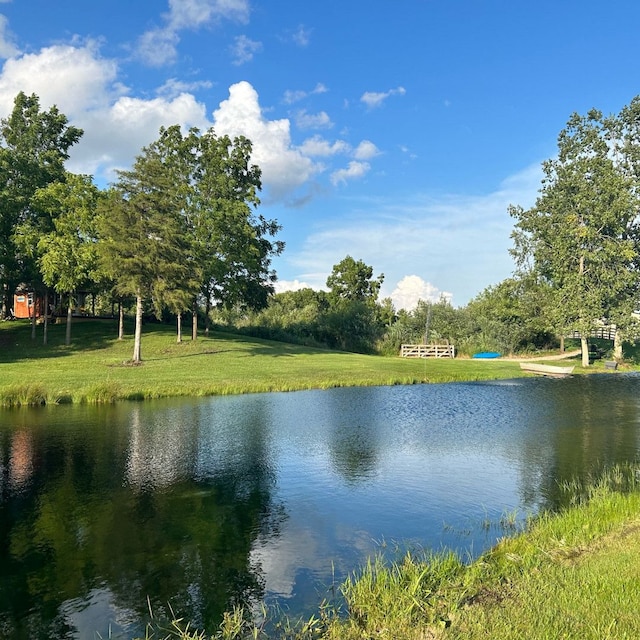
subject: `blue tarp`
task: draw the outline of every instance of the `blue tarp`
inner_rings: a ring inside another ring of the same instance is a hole
[[[472,356],[473,358],[488,359],[501,357],[501,354],[497,352],[479,352],[481,353],[477,353]]]

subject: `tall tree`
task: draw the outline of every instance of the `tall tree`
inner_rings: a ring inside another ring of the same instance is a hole
[[[21,280],[27,281],[37,278],[35,251],[28,251],[16,245],[14,233],[19,225],[29,222],[35,227],[41,227],[45,233],[51,230],[51,224],[46,220],[39,220],[31,207],[31,200],[36,190],[56,181],[64,181],[64,163],[69,157],[68,151],[82,136],[82,130],[68,124],[67,118],[54,106],[47,111],[41,111],[39,98],[34,94],[28,96],[21,91],[15,98],[13,111],[9,117],[0,121],[0,281],[2,301],[0,313],[5,314],[8,307],[8,297],[16,283]]]
[[[48,216],[52,222],[53,230],[40,235],[37,241],[38,264],[45,284],[49,287],[53,287],[58,293],[67,295],[67,318],[65,344],[70,345],[73,302],[73,297],[80,286],[88,284],[93,277],[97,266],[96,241],[96,214],[100,193],[90,176],[67,174],[66,181],[53,183],[36,191],[32,200],[32,208]]]
[[[199,283],[195,264],[190,260],[191,250],[184,211],[183,185],[172,158],[183,151],[171,135],[162,130],[159,140],[144,149],[131,170],[119,172],[119,179],[102,206],[98,221],[100,241],[98,247],[101,268],[113,279],[120,294],[134,296],[136,301],[136,318],[132,361],[140,363],[143,307],[145,300],[151,301],[158,316],[172,290],[187,290]]]
[[[573,115],[558,137],[558,157],[543,163],[544,179],[535,206],[527,210],[517,206],[510,206],[510,214],[516,219],[513,254],[522,270],[531,266],[541,278],[550,284],[555,315],[554,323],[560,333],[576,329],[581,335],[583,366],[589,366],[587,337],[598,323],[620,317],[622,308],[627,312],[637,302],[638,280],[638,202],[631,177],[622,170],[611,150],[611,129],[609,121],[593,109],[585,116]]]
[[[260,202],[258,195],[261,188],[261,172],[259,167],[251,162],[252,142],[244,137],[216,136],[212,129],[202,134],[193,129],[192,134],[197,136],[198,162],[195,172],[196,187],[191,225],[198,262],[202,267],[204,276],[202,289],[207,319],[210,305],[216,304],[229,308],[238,307],[256,309],[266,306],[268,296],[274,292],[275,273],[271,268],[271,259],[283,251],[284,243],[274,238],[281,229],[276,221],[255,212]]]

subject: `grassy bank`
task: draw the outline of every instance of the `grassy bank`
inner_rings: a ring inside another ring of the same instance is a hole
[[[179,622],[171,629],[155,629],[147,636],[190,640],[212,638],[227,640],[267,639],[294,640],[488,640],[506,639],[539,640],[630,640],[640,637],[640,617],[637,612],[640,587],[640,469],[629,468],[613,470],[596,485],[583,493],[577,504],[559,514],[545,514],[531,521],[524,533],[504,539],[476,561],[466,564],[452,554],[426,555],[408,555],[394,564],[375,559],[340,587],[345,601],[340,610],[333,605],[323,605],[317,617],[296,625],[286,620],[268,635],[251,623],[244,621],[240,610],[230,613],[215,636],[181,631]]]
[[[4,406],[74,402],[108,402],[125,399],[142,399],[176,396],[198,396],[353,386],[406,384],[511,378],[522,375],[517,363],[438,359],[423,360],[363,355],[323,350],[220,333],[215,333],[177,344],[173,327],[153,324],[145,325],[142,343],[143,365],[134,367],[129,364],[133,348],[133,339],[130,333],[121,341],[117,341],[115,320],[81,320],[74,322],[71,346],[64,346],[64,325],[50,325],[47,347],[42,345],[42,327],[38,327],[37,340],[32,340],[28,322],[17,321],[0,323],[0,404]]]

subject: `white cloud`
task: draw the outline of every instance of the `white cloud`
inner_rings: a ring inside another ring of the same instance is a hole
[[[326,93],[328,90],[324,84],[318,83],[312,91],[296,90],[289,90],[285,91],[283,101],[287,104],[292,104],[296,102],[300,101],[311,95],[314,95]]]
[[[301,100],[305,98],[308,94],[308,92],[301,90],[287,90],[284,95],[283,100],[285,104],[292,104]]]
[[[313,128],[318,129],[322,128],[324,129],[333,127],[333,123],[327,113],[323,111],[315,114],[310,114],[305,110],[301,110],[296,113],[296,125],[301,129],[309,129]]]
[[[367,162],[351,161],[346,168],[340,169],[333,172],[330,177],[331,183],[335,186],[341,184],[345,184],[350,180],[363,177],[370,170],[370,166]]]
[[[348,152],[350,147],[344,140],[338,140],[332,143],[318,135],[317,135],[304,141],[300,148],[301,152],[307,156],[316,156],[325,157]]]
[[[6,59],[18,54],[19,52],[14,34],[8,29],[8,21],[5,15],[0,15],[0,58]]]
[[[170,27],[175,30],[196,28],[224,18],[230,20],[246,23],[249,18],[250,8],[248,0],[169,0],[170,12],[166,18]]]
[[[386,92],[366,92],[361,96],[360,100],[366,104],[370,108],[380,107],[384,101],[391,96],[398,95],[404,95],[407,91],[401,86]]]
[[[85,134],[73,152],[69,166],[70,170],[94,174],[98,173],[108,179],[114,179],[114,169],[128,168],[141,149],[157,138],[160,127],[178,124],[184,128],[197,127],[205,131],[210,125],[206,118],[204,105],[198,103],[192,95],[185,93],[171,99],[159,98],[145,100],[129,97],[121,97],[114,103],[99,110],[89,111],[75,121],[85,129]]]
[[[512,274],[514,266],[508,250],[511,246],[510,233],[514,225],[506,209],[510,203],[518,203],[525,207],[530,206],[535,200],[541,177],[540,165],[536,164],[506,179],[492,192],[475,195],[440,195],[436,196],[417,194],[403,199],[395,197],[392,201],[362,199],[360,206],[352,200],[351,214],[323,222],[323,227],[310,234],[297,254],[290,250],[286,258],[294,270],[290,277],[304,278],[315,288],[322,287],[331,267],[347,255],[357,256],[373,267],[375,272],[386,274],[380,297],[391,296],[397,284],[408,274],[414,274],[442,292],[451,292],[455,305],[465,304],[487,286],[498,283]]]
[[[153,66],[160,66],[175,60],[180,39],[179,32],[187,29],[193,30],[216,23],[223,19],[244,23],[248,22],[250,9],[248,0],[169,0],[169,12],[163,15],[165,25],[151,29],[142,35],[138,40],[137,55],[147,64]]]
[[[209,81],[183,82],[171,77],[160,87],[156,91],[157,95],[167,97],[175,97],[184,93],[196,91],[202,89],[210,89],[213,85],[213,83]]]
[[[230,48],[233,58],[233,64],[238,66],[244,64],[253,60],[254,55],[262,50],[262,43],[249,39],[246,35],[241,35],[235,38],[234,43]]]
[[[292,145],[289,119],[267,120],[262,113],[256,90],[246,80],[230,86],[228,99],[221,102],[214,114],[215,129],[218,134],[227,134],[232,137],[242,135],[250,139],[253,144],[252,160],[262,168],[263,180],[269,191],[272,199],[281,199],[306,182],[322,169],[298,149]]]
[[[16,95],[21,91],[28,94],[35,93],[39,96],[42,108],[55,104],[70,118],[85,111],[102,106],[114,95],[123,92],[122,87],[116,84],[117,66],[115,62],[100,58],[94,43],[89,43],[83,47],[76,47],[68,45],[55,46],[43,49],[40,53],[24,55],[5,61],[0,78],[0,110],[4,113],[10,112]]]
[[[158,28],[147,31],[138,39],[137,52],[138,57],[150,66],[159,67],[172,62],[177,58],[177,46],[180,40],[178,35],[174,30],[165,28]]]
[[[18,91],[38,94],[43,110],[56,104],[74,125],[84,129],[84,137],[71,149],[70,170],[95,175],[99,184],[114,178],[114,169],[129,167],[142,148],[157,138],[160,126],[180,125],[185,128],[193,126],[205,130],[215,123],[206,119],[206,107],[185,89],[195,88],[195,84],[187,85],[171,80],[158,89],[159,95],[151,100],[129,96],[126,88],[118,83],[118,65],[112,60],[102,58],[94,42],[81,47],[66,45],[46,48],[38,53],[23,55],[6,61],[0,73],[0,116],[9,115]],[[266,201],[293,197],[293,192],[324,170],[323,165],[313,161],[306,152],[292,144],[289,119],[269,120],[263,115],[255,89],[249,83],[241,82],[230,87],[228,99],[221,102],[214,115],[217,134],[244,135],[253,141],[253,161],[262,168]],[[346,151],[345,143],[335,142],[333,152]]]
[[[293,33],[291,37],[294,43],[301,47],[305,47],[309,45],[310,41],[311,29],[305,29],[304,25],[299,25],[295,32]]]
[[[441,290],[429,282],[427,282],[417,275],[409,275],[402,278],[397,284],[390,296],[394,305],[397,310],[404,309],[408,311],[414,310],[420,300],[427,302],[437,302],[442,298],[451,300],[452,294]]]
[[[281,293],[289,291],[295,291],[300,290],[306,288],[311,288],[311,285],[303,281],[296,279],[293,280],[279,280],[274,283],[274,288],[276,293]]]
[[[117,82],[118,70],[116,62],[100,57],[96,44],[90,42],[83,47],[64,45],[46,48],[37,53],[25,55],[6,61],[0,74],[0,114],[7,115],[12,111],[14,98],[19,91],[38,94],[42,110],[55,104],[69,119],[71,123],[84,129],[84,134],[79,143],[71,149],[70,170],[95,175],[102,180],[113,177],[113,168],[127,168],[143,147],[155,139],[161,126],[175,124],[208,128],[204,105],[198,103],[192,95],[184,92],[176,96],[146,100],[126,96],[126,89]]]
[[[354,151],[353,156],[358,160],[368,160],[380,155],[380,151],[375,144],[367,140],[363,140]]]

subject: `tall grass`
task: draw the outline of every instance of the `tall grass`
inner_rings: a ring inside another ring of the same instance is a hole
[[[0,394],[0,404],[7,407],[33,406],[40,405],[44,405],[50,402],[47,391],[42,384],[34,383],[26,383],[22,384],[17,384],[9,385],[3,389]]]

